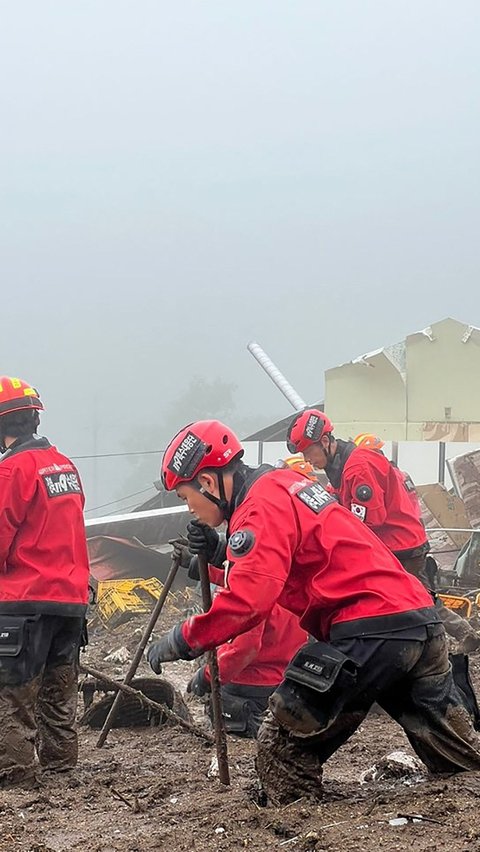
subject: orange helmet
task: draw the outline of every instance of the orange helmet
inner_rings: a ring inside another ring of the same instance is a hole
[[[281,468],[288,468],[314,481],[317,481],[313,466],[304,459],[302,455],[295,455],[297,456],[292,456],[278,462],[276,467]]]
[[[43,410],[44,408],[37,391],[26,382],[18,378],[6,376],[0,376],[0,416],[12,413],[21,410],[31,410],[29,409]]]
[[[377,436],[372,433],[361,433],[357,435],[353,442],[357,447],[361,447],[365,449],[370,449],[380,451],[385,445],[383,441]]]

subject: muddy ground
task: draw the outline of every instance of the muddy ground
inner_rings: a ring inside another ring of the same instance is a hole
[[[216,778],[207,776],[215,750],[196,737],[175,727],[113,730],[103,750],[94,747],[99,733],[80,727],[80,762],[75,772],[40,779],[38,788],[0,791],[0,852],[60,852],[77,849],[86,852],[139,852],[145,850],[168,850],[172,852],[206,852],[211,850],[263,852],[268,849],[289,852],[412,850],[480,852],[480,774],[471,773],[407,783],[403,780],[360,783],[360,774],[387,753],[399,749],[412,753],[404,734],[387,716],[371,715],[352,739],[326,764],[324,801],[318,805],[302,800],[282,808],[259,806],[254,771],[255,743],[229,738],[232,787],[223,789]],[[124,673],[127,666],[103,661],[108,652],[125,644],[132,650],[138,640],[138,623],[132,621],[113,634],[95,630],[85,660],[117,678]],[[165,675],[183,690],[196,664],[175,663],[165,667]],[[203,709],[198,702],[188,704],[196,720],[202,722]],[[480,664],[473,658],[474,678],[480,688]],[[402,824],[389,824],[399,818]],[[424,818],[413,822],[414,815]]]

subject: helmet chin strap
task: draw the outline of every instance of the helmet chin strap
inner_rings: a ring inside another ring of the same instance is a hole
[[[332,436],[328,436],[329,440],[328,446],[326,449],[322,443],[321,445],[327,460],[327,464],[332,462],[334,458],[334,454],[333,453],[332,455],[331,448],[333,441],[331,437]]]
[[[219,508],[226,520],[229,520],[231,515],[230,505],[226,497],[223,473],[220,469],[217,473],[220,497],[218,498],[202,486],[199,483],[196,479],[195,483],[198,490],[203,496]]]

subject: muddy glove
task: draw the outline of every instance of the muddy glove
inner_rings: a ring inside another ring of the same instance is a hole
[[[196,696],[203,696],[211,691],[211,686],[205,675],[206,666],[202,666],[190,680],[187,686],[187,693],[191,693]]]
[[[195,581],[200,581],[200,575],[198,561],[198,557],[191,553],[186,544],[186,540],[177,539],[168,541],[173,547],[172,560],[176,560],[178,557],[180,566],[188,571],[188,578]]]
[[[189,660],[201,655],[203,651],[201,649],[197,652],[193,651],[183,637],[182,630],[183,622],[176,625],[166,634],[148,648],[147,659],[153,671],[160,675],[161,671],[161,663],[183,659]]]
[[[467,655],[476,651],[480,648],[480,635],[472,631],[472,632],[465,636],[459,645],[458,652]]]
[[[224,535],[220,535],[212,528],[196,520],[191,522],[187,525],[188,547],[192,554],[197,555],[201,553],[206,556],[208,563],[221,568],[226,558],[226,539]]]
[[[173,546],[172,561],[179,560],[180,567],[189,570],[190,568],[190,564],[193,558],[193,554],[189,550],[186,542],[181,539],[176,539],[168,541]]]

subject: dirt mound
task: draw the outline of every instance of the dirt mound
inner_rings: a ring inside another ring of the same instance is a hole
[[[215,749],[190,733],[170,726],[112,730],[103,749],[96,749],[97,732],[80,727],[80,763],[74,772],[43,777],[35,790],[3,790],[0,805],[0,852],[147,852],[155,850],[174,852],[237,852],[241,850],[291,852],[373,852],[398,852],[401,848],[420,852],[480,852],[480,774],[467,773],[407,785],[402,777],[360,784],[361,773],[395,750],[413,754],[401,729],[385,715],[370,715],[352,739],[326,764],[323,801],[315,804],[303,799],[284,807],[262,807],[254,771],[255,742],[228,738],[232,785],[224,790],[216,778],[208,775]],[[117,678],[123,675],[129,663],[105,663],[104,657],[123,645],[133,654],[143,624],[131,621],[113,634],[94,634],[85,661]],[[164,676],[183,692],[196,664],[183,662],[164,665]],[[193,701],[187,706],[205,724],[201,702]],[[479,657],[473,657],[471,669],[478,688],[480,681]],[[178,612],[161,621],[159,635],[179,617]],[[142,663],[138,677],[153,675],[146,663]]]

